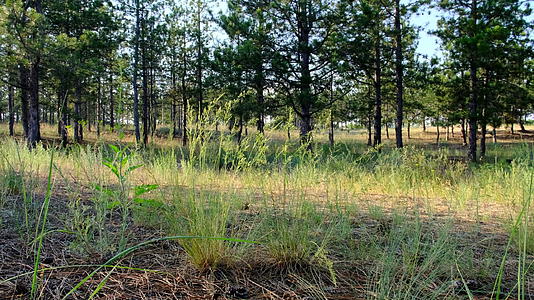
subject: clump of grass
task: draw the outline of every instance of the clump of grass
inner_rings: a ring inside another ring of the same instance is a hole
[[[3,172],[1,177],[2,185],[1,189],[5,194],[13,196],[18,196],[23,193],[23,189],[24,179],[22,174],[14,170],[12,167]]]
[[[340,212],[333,209],[322,210],[318,206],[307,201],[303,201],[297,204],[290,204],[290,207],[284,210],[267,210],[261,215],[262,223],[258,225],[264,236],[263,240],[268,253],[275,265],[284,268],[290,268],[302,266],[310,266],[325,270],[330,273],[331,280],[335,283],[336,277],[333,263],[329,256],[329,252],[334,244],[346,243],[350,231],[347,217]],[[344,248],[340,246],[337,250]]]
[[[185,200],[179,200],[174,203],[176,211],[179,213],[179,219],[174,230],[176,230],[181,234],[189,236],[214,237],[223,237],[228,235],[227,225],[233,216],[232,211],[232,203],[221,198],[207,193],[201,193],[197,196],[195,191],[191,191]],[[223,240],[213,239],[189,239],[187,240],[181,240],[180,244],[184,249],[190,258],[192,264],[202,271],[211,270],[215,269],[220,263],[231,263],[231,247],[229,243]],[[234,236],[231,232],[229,235]]]
[[[441,229],[435,232],[424,229],[421,220],[410,221],[398,215],[394,215],[392,224],[381,245],[381,254],[376,259],[376,268],[371,286],[372,294],[371,299],[453,299],[455,291],[451,289],[451,280],[450,265],[454,258],[455,245],[447,229]]]

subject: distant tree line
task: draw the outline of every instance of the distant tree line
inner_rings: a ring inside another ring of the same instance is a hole
[[[526,116],[534,112],[533,76],[534,70],[531,11],[528,0],[444,0],[434,1],[412,0],[233,0],[221,1],[197,0],[119,0],[115,1],[93,0],[4,0],[0,8],[0,118],[9,124],[10,135],[14,135],[14,123],[21,122],[29,146],[34,147],[41,140],[40,127],[41,122],[55,124],[63,145],[84,141],[84,131],[114,130],[119,126],[132,125],[138,145],[146,145],[160,123],[171,127],[171,134],[185,145],[188,141],[188,126],[203,115],[214,98],[220,103],[231,103],[231,117],[228,125],[239,141],[247,130],[247,124],[254,124],[258,132],[263,133],[269,120],[287,127],[298,125],[301,142],[311,145],[312,134],[318,125],[329,129],[330,142],[334,144],[334,128],[338,122],[356,122],[368,130],[368,145],[378,147],[382,142],[383,130],[395,126],[396,147],[404,147],[404,137],[410,138],[410,125],[430,122],[439,127],[460,126],[470,159],[474,161],[485,154],[486,134],[505,124],[519,124],[523,130]],[[443,12],[434,35],[441,40],[442,56],[430,58],[416,53],[420,28],[411,23],[412,15],[428,13],[431,9]]]

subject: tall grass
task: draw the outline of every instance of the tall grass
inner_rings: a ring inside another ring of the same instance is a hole
[[[33,282],[37,287],[40,256],[45,244],[52,180],[57,180],[70,191],[63,225],[75,235],[74,242],[88,254],[120,252],[105,265],[111,266],[138,248],[129,237],[129,231],[134,225],[151,226],[177,239],[193,266],[202,271],[234,266],[240,261],[255,263],[259,260],[292,273],[310,269],[328,274],[332,286],[350,281],[339,269],[364,267],[367,275],[366,290],[368,299],[433,299],[456,298],[461,291],[450,285],[476,275],[475,253],[464,250],[452,221],[457,217],[478,223],[488,220],[504,226],[514,216],[510,229],[510,240],[498,266],[486,266],[486,279],[495,276],[494,298],[501,297],[510,261],[517,261],[514,293],[526,300],[529,273],[531,269],[529,254],[533,251],[531,200],[532,150],[521,144],[506,149],[490,148],[491,162],[475,165],[452,159],[458,153],[450,149],[426,150],[410,147],[401,150],[383,149],[381,153],[354,142],[339,142],[332,148],[316,142],[313,153],[297,142],[272,140],[269,135],[251,134],[237,143],[235,132],[215,131],[214,122],[228,123],[228,107],[212,108],[189,128],[190,141],[187,147],[153,148],[132,150],[123,144],[115,146],[77,146],[56,152],[39,147],[32,152],[10,140],[0,144],[1,209],[21,207],[22,215],[17,220],[29,244],[35,240]],[[37,185],[45,177],[48,183],[44,203],[36,202]],[[235,239],[259,241],[261,245],[245,245]],[[118,221],[119,230],[109,230]],[[461,260],[473,261],[472,265],[462,264]],[[51,153],[55,154],[53,175]],[[32,284],[32,297],[38,295]],[[493,251],[503,251],[497,246]]]

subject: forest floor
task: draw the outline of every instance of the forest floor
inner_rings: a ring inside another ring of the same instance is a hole
[[[317,134],[316,156],[309,158],[294,147],[280,155],[285,132],[270,132],[264,161],[253,154],[261,149],[253,140],[243,143],[249,152],[239,152],[229,144],[218,148],[233,160],[222,165],[209,161],[218,151],[210,148],[205,156],[189,154],[187,163],[181,160],[190,150],[174,148],[178,141],[156,136],[150,149],[128,152],[124,167],[135,167],[122,183],[103,163],[110,156],[112,164],[124,161],[105,145],[126,145],[133,139],[128,133],[119,139],[118,134],[107,132],[97,139],[93,132],[86,135],[86,146],[52,151],[56,139],[53,126],[42,130],[49,146],[30,152],[6,137],[0,147],[0,238],[0,299],[62,299],[79,283],[83,283],[66,299],[455,299],[480,299],[511,298],[534,299],[534,238],[531,211],[534,128],[511,135],[505,128],[498,131],[498,144],[492,144],[488,134],[488,154],[483,163],[474,166],[463,159],[465,150],[458,133],[437,143],[435,127],[424,132],[414,128],[407,151],[390,150],[394,136],[386,144],[383,155],[372,152],[365,148],[365,133],[360,131],[336,132],[338,147],[326,154],[326,135]],[[245,240],[244,242],[202,239],[174,239],[151,243],[115,261],[109,261],[116,253],[143,242],[168,236],[226,237]],[[55,154],[48,218],[43,217],[50,154]],[[36,263],[36,251],[42,236],[42,253]],[[0,136],[6,127],[0,126]],[[98,272],[86,279],[98,267]]]

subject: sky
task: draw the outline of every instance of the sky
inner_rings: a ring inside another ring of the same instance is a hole
[[[438,55],[439,57],[440,50],[439,39],[434,35],[428,32],[437,29],[437,21],[440,16],[440,12],[433,10],[425,10],[420,14],[416,14],[412,16],[411,21],[412,24],[420,27],[419,39],[418,44],[417,53],[430,57]]]
[[[410,23],[420,28],[419,35],[418,46],[416,52],[429,58],[435,56],[441,56],[440,43],[439,38],[429,32],[437,29],[437,22],[443,13],[438,10],[425,8],[420,13],[412,15]],[[218,9],[225,10],[225,6],[224,1],[217,3]],[[527,17],[528,22],[534,22],[534,13]],[[534,37],[534,31],[529,34]]]

